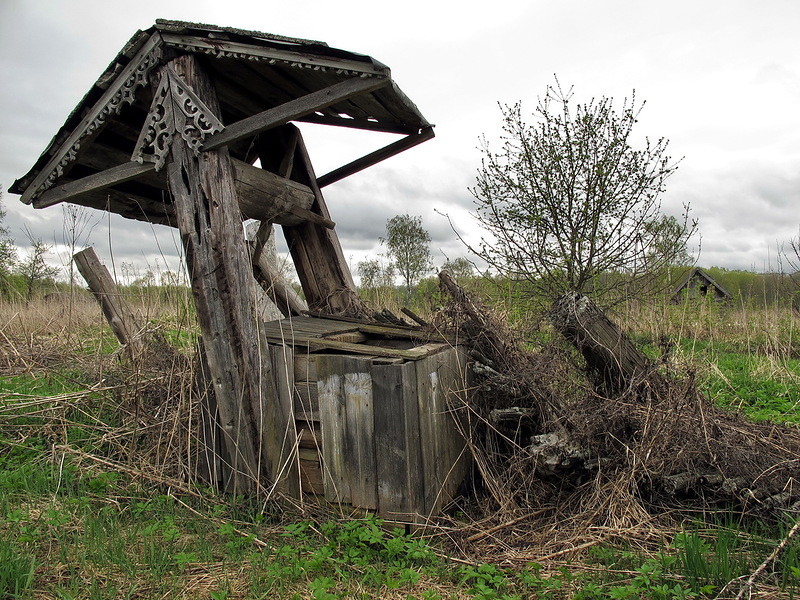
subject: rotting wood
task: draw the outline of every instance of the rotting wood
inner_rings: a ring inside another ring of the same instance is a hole
[[[558,299],[551,310],[551,322],[558,331],[581,352],[588,366],[598,377],[599,383],[613,393],[618,393],[628,386],[652,372],[652,367],[647,359],[636,347],[627,335],[603,313],[591,299],[578,293],[568,293]]]
[[[138,354],[144,349],[144,344],[139,335],[141,328],[128,305],[121,296],[115,283],[108,270],[100,261],[92,246],[74,254],[73,258],[79,271],[86,281],[102,309],[111,328],[121,345],[127,347],[133,356]]]
[[[197,157],[182,139],[176,135],[167,169],[170,188],[174,200],[176,217],[185,250],[187,265],[221,420],[221,426],[232,464],[234,493],[258,489],[262,471],[268,471],[268,464],[261,456],[273,456],[280,451],[278,444],[284,430],[279,423],[269,420],[270,414],[263,409],[275,400],[268,350],[255,327],[255,288],[244,240],[234,185],[233,171],[227,149],[201,153]],[[219,112],[213,85],[195,56],[182,56],[170,61],[176,71],[212,111]],[[275,474],[266,472],[268,480]]]

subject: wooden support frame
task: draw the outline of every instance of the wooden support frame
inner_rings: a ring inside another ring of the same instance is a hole
[[[34,208],[40,209],[73,199],[82,195],[102,190],[155,171],[155,165],[151,163],[140,164],[131,161],[67,183],[53,187],[45,192],[33,201]]]
[[[390,84],[391,80],[383,77],[352,78],[306,95],[232,124],[227,127],[222,131],[209,136],[202,148],[204,151],[213,150],[247,138],[297,119],[307,114],[315,112],[359,94],[368,93]]]
[[[434,134],[433,127],[426,127],[416,134],[409,135],[386,146],[338,168],[318,178],[317,185],[322,188],[376,164],[415,146],[433,138]]]

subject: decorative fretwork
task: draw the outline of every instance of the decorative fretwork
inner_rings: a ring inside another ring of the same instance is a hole
[[[160,62],[163,54],[162,45],[157,42],[144,49],[142,53],[130,63],[123,73],[109,88],[93,109],[85,123],[77,128],[59,151],[27,190],[23,201],[30,202],[52,187],[59,178],[63,176],[69,166],[75,161],[83,143],[101,130],[112,115],[118,115],[124,106],[134,102],[137,91],[148,82],[148,77],[153,68]]]
[[[207,136],[223,130],[223,124],[192,90],[170,65],[163,71],[149,111],[131,159],[142,163],[146,161],[155,163],[157,171],[161,169],[169,156],[170,147],[175,135],[178,133],[197,157]]]

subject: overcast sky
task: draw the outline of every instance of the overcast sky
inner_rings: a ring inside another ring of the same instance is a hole
[[[498,103],[522,101],[530,112],[556,73],[562,84],[574,86],[578,100],[605,95],[621,99],[635,89],[637,98],[648,101],[638,125],[640,135],[669,138],[671,156],[684,158],[663,199],[664,211],[678,215],[682,203],[690,203],[703,238],[699,265],[758,270],[776,269],[776,246],[798,234],[800,193],[800,54],[796,37],[800,26],[800,3],[794,0],[735,1],[543,0],[460,3],[407,0],[400,2],[224,1],[0,0],[0,177],[9,228],[21,247],[25,245],[24,228],[52,243],[61,242],[61,208],[33,210],[5,191],[16,178],[26,173],[78,101],[136,29],[147,29],[158,17],[203,22],[325,41],[332,46],[370,55],[391,67],[394,79],[436,128],[436,139],[324,189],[347,258],[354,264],[378,251],[386,220],[399,213],[420,214],[432,236],[437,264],[465,253],[441,213],[449,214],[466,236],[479,236],[470,217],[472,184],[481,158],[477,148],[481,134],[496,135],[501,127]],[[180,254],[177,238],[169,229],[128,222],[96,213],[100,220],[91,238],[103,260],[110,260],[110,242],[115,264],[132,263],[138,268],[163,268],[162,256],[172,265]],[[314,126],[304,131],[318,175],[392,140],[391,136]]]

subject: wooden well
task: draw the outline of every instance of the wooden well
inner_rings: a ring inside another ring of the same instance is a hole
[[[464,351],[442,339],[434,340],[417,330],[301,316],[265,324],[276,379],[280,380],[277,402],[285,408],[287,449],[297,442],[297,456],[285,452],[286,468],[282,471],[287,491],[317,496],[326,500],[369,510],[387,518],[416,520],[439,512],[453,497],[469,466],[459,420],[465,391],[466,361]]]
[[[204,383],[204,466],[208,478],[237,494],[279,491],[298,498],[307,493],[393,517],[434,514],[449,500],[466,472],[464,445],[451,411],[463,389],[464,353],[443,337],[432,337],[412,328],[388,327],[363,321],[375,315],[358,296],[322,189],[434,137],[433,127],[392,79],[390,68],[367,55],[330,47],[323,42],[204,24],[159,20],[150,29],[136,32],[73,110],[31,169],[9,188],[25,203],[41,210],[67,201],[179,229],[202,337],[199,353]],[[400,139],[318,177],[298,124],[311,123],[401,135]],[[303,299],[283,280],[263,249],[274,226],[282,229],[303,293]],[[287,319],[264,323],[257,312],[259,283]],[[116,329],[122,344],[137,344],[133,327]],[[253,240],[244,240],[242,222],[257,219]],[[104,309],[116,319],[125,312],[108,301]],[[328,318],[302,316],[309,309]],[[99,286],[98,299],[112,297]]]

